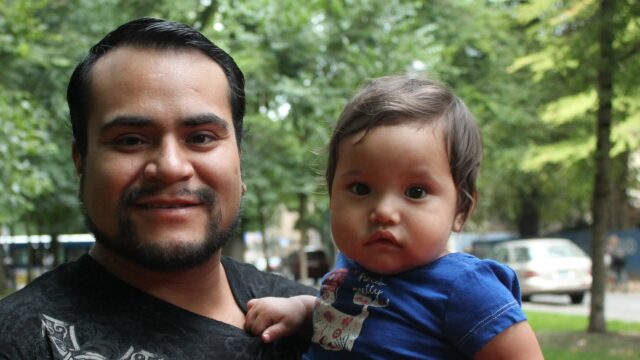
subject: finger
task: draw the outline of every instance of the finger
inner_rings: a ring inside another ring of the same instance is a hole
[[[263,331],[262,336],[262,342],[269,343],[276,340],[286,336],[290,335],[291,329],[287,328],[281,321],[270,326]]]
[[[259,314],[254,316],[248,324],[248,330],[255,335],[261,335],[264,331],[266,329],[273,324],[272,320],[267,316],[263,314]]]
[[[249,308],[246,315],[245,316],[245,330],[250,330],[256,320],[257,315],[257,311],[254,309]]]
[[[257,299],[251,299],[253,300],[249,300],[247,304],[247,309],[250,310],[254,306],[257,301]]]

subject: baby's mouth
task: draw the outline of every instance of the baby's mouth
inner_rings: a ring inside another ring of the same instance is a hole
[[[370,237],[366,242],[365,246],[380,244],[396,246],[400,247],[400,243],[393,233],[389,231],[385,230],[376,230]]]

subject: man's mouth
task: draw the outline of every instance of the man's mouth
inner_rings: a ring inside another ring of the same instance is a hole
[[[202,203],[196,200],[190,199],[158,199],[148,198],[146,199],[141,199],[133,204],[136,207],[143,209],[147,209],[151,210],[156,209],[180,209],[198,206],[200,206]]]
[[[146,210],[181,209],[192,207],[204,206],[211,209],[216,203],[216,196],[212,189],[205,187],[190,189],[186,187],[171,191],[163,191],[161,189],[150,187],[144,188],[132,188],[127,190],[123,195],[120,203],[121,209],[134,208]]]
[[[144,209],[173,209],[191,207],[196,206],[198,205],[192,204],[193,205],[177,204],[138,204],[137,206]]]

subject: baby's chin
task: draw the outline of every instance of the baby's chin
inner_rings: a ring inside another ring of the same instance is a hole
[[[355,261],[367,271],[375,274],[388,276],[401,274],[429,264],[448,254],[450,252],[445,252],[431,257],[420,259],[414,259],[414,261],[407,261],[407,257],[379,258],[373,255],[368,258],[356,259],[352,259]]]
[[[418,264],[414,265],[404,264],[400,265],[396,262],[391,264],[372,261],[363,261],[363,263],[357,263],[369,272],[374,273],[379,275],[383,275],[387,276],[400,274],[414,269],[422,265],[423,264]]]

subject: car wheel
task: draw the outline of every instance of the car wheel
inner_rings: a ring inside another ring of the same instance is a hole
[[[583,301],[585,294],[584,292],[580,293],[577,293],[569,294],[571,301],[572,304],[581,304]]]

